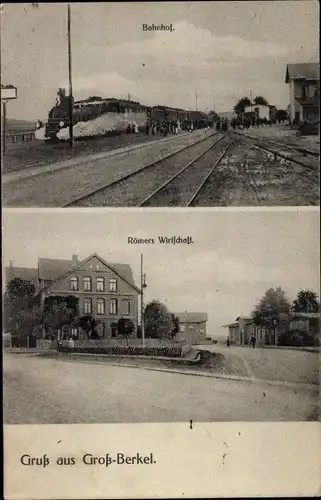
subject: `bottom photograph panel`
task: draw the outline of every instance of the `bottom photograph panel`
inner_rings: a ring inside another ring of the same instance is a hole
[[[190,422],[191,429],[195,422],[319,421],[319,361],[320,339],[319,268],[319,214],[317,210],[271,210],[169,212],[138,211],[28,211],[7,210],[4,214],[3,276],[4,312],[3,338],[4,354],[4,423],[9,424],[135,423]]]

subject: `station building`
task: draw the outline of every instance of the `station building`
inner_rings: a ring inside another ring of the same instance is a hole
[[[303,122],[315,122],[319,120],[320,105],[319,64],[317,63],[301,63],[297,64],[287,64],[286,70],[285,83],[289,85],[290,117],[292,123],[298,125]]]

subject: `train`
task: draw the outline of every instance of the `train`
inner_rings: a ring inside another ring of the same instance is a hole
[[[72,120],[74,131],[78,123],[79,130],[82,129],[80,135],[98,135],[113,131],[116,132],[122,132],[126,130],[129,123],[135,122],[138,128],[143,129],[148,122],[162,124],[166,123],[171,124],[179,122],[181,129],[187,130],[193,122],[193,128],[205,128],[210,124],[207,115],[200,111],[188,111],[183,109],[159,105],[150,107],[129,99],[105,98],[94,96],[81,100],[71,102],[69,97],[65,95],[64,89],[59,89],[55,106],[49,111],[47,123],[44,125],[39,121],[36,125],[36,129],[42,129],[44,132],[42,138],[46,140],[55,141],[66,137],[69,129],[70,103],[72,111]],[[84,125],[89,122],[92,122],[92,127]]]

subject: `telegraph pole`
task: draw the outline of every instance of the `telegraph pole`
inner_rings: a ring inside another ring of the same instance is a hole
[[[146,287],[145,282],[144,270],[143,265],[143,254],[141,254],[141,326],[142,342],[142,346],[144,349],[145,345],[145,334],[144,315],[144,288]]]
[[[69,82],[69,139],[70,147],[74,146],[73,145],[73,101],[72,78],[72,68],[71,45],[71,13],[70,4],[68,4],[68,60]]]
[[[3,119],[2,124],[3,128],[2,139],[2,144],[3,148],[2,153],[4,157],[6,153],[6,134],[7,116],[6,107],[7,103],[5,100],[2,102],[3,108]]]
[[[196,101],[196,111],[198,111],[198,97],[197,88],[195,93]]]

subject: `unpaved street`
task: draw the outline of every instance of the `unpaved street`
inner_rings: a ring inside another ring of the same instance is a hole
[[[195,421],[300,421],[316,419],[317,389],[275,386],[264,383],[254,383],[162,372],[108,365],[46,359],[26,354],[4,354],[4,421],[8,424],[83,423],[173,422],[194,420]]]

